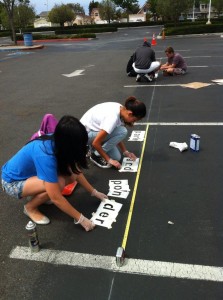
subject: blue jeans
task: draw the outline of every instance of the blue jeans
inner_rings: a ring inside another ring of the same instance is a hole
[[[2,187],[3,191],[4,191],[9,195],[15,198],[20,199],[22,198],[22,193],[24,185],[26,180],[20,181],[16,181],[9,183],[5,181],[2,178]]]
[[[109,155],[109,157],[115,160],[120,161],[121,159],[121,154],[117,147],[117,144],[124,140],[126,136],[128,131],[127,131],[126,127],[122,126],[119,126],[114,129],[112,133],[107,135],[102,146],[103,150]],[[96,131],[91,131],[89,132],[88,133],[88,142],[90,147],[93,147],[91,146],[94,139],[97,136],[98,132]],[[100,154],[96,151],[95,154],[98,155]]]

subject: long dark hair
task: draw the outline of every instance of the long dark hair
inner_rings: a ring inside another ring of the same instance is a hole
[[[145,117],[146,113],[146,108],[145,104],[141,101],[136,99],[134,96],[130,96],[125,100],[125,104],[124,105],[126,109],[131,111],[133,115],[134,116],[140,119]]]
[[[88,135],[84,125],[76,118],[70,115],[66,115],[61,118],[56,127],[55,131],[53,135],[55,144],[55,154],[57,161],[59,174],[64,175],[71,175],[71,169],[73,173],[79,174],[82,168],[86,169],[88,168],[86,159],[87,149]]]

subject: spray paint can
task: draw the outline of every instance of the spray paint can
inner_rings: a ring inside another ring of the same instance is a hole
[[[191,134],[190,141],[190,149],[196,152],[198,152],[200,149],[200,136],[199,136],[196,134]]]
[[[35,222],[29,221],[25,228],[26,228],[28,234],[29,240],[29,245],[32,253],[33,252],[38,252],[40,249],[38,237],[36,226]]]

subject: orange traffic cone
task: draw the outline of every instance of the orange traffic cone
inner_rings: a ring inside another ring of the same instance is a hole
[[[156,39],[155,38],[155,34],[153,34],[153,36],[151,44],[153,46],[157,45]]]
[[[62,195],[66,196],[71,195],[73,191],[77,184],[77,181],[74,181],[74,182],[65,186],[62,192]]]

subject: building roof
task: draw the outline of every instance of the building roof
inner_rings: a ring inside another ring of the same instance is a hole
[[[49,13],[49,11],[43,11],[38,15],[41,17],[47,17]]]

